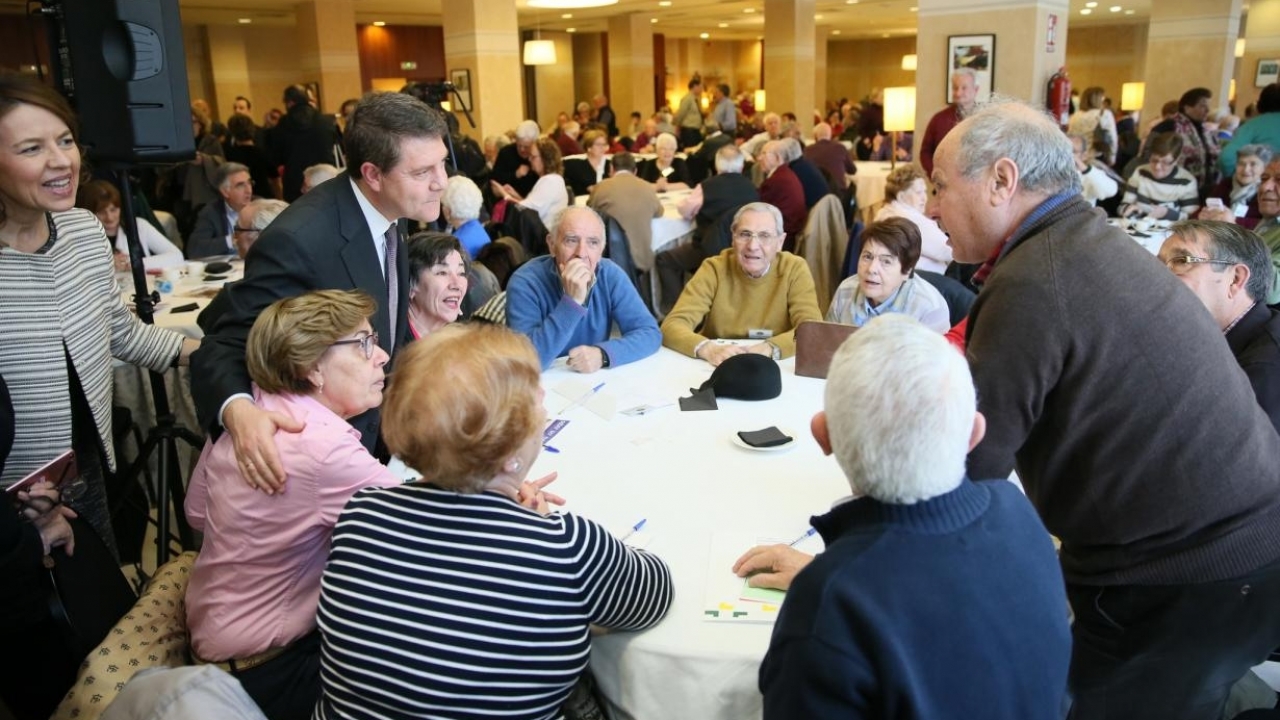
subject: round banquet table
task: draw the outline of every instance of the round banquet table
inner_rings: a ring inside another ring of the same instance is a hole
[[[891,170],[891,163],[883,161],[856,161],[856,171],[854,177],[858,207],[864,215],[864,221],[869,222],[872,218],[866,215],[873,206],[884,201],[885,188],[887,177]]]
[[[809,431],[810,417],[822,407],[823,380],[795,376],[793,359],[781,362],[783,391],[777,399],[755,402],[720,399],[718,411],[683,412],[674,404],[635,417],[619,413],[607,421],[584,404],[572,404],[581,394],[561,394],[568,382],[590,387],[604,382],[598,394],[621,410],[643,403],[655,406],[672,403],[703,383],[714,369],[707,363],[664,348],[647,359],[583,377],[558,364],[542,375],[549,417],[570,422],[547,443],[560,452],[543,451],[529,477],[560,473],[551,489],[568,499],[564,510],[592,518],[621,537],[642,518],[648,549],[670,564],[676,594],[668,616],[657,626],[644,632],[604,634],[593,638],[591,668],[615,718],[687,718],[736,720],[761,716],[762,699],[757,689],[757,670],[768,646],[773,624],[733,624],[703,620],[709,588],[740,587],[730,571],[731,562],[757,540],[790,541],[806,531],[810,515],[823,513],[851,491],[834,458],[824,457]],[[761,429],[773,425],[796,438],[789,450],[777,452],[752,451],[731,442],[736,431]],[[716,538],[730,553],[712,551]],[[821,550],[816,537],[804,549]]]

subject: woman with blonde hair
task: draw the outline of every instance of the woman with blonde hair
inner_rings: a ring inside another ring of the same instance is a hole
[[[654,555],[628,547],[595,522],[549,509],[556,499],[541,488],[555,476],[531,483],[526,479],[541,450],[545,421],[537,353],[527,338],[499,325],[450,325],[410,345],[397,356],[396,376],[383,409],[384,438],[390,451],[421,475],[420,481],[383,491],[357,493],[339,519],[320,597],[323,693],[315,718],[496,717],[542,719],[561,718],[561,707],[587,666],[592,625],[619,630],[641,630],[659,622],[671,604],[672,586],[668,567]]]
[[[1092,145],[1094,149],[1106,152],[1102,158],[1108,166],[1114,164],[1118,145],[1118,136],[1115,118],[1111,111],[1105,107],[1106,94],[1103,88],[1095,86],[1087,88],[1080,94],[1080,109],[1069,118],[1068,134],[1090,137],[1094,139]]]
[[[316,632],[316,608],[333,526],[349,498],[362,488],[395,486],[400,481],[365,449],[347,419],[381,404],[388,354],[380,348],[369,321],[376,308],[373,299],[361,291],[326,290],[277,301],[260,314],[247,338],[246,365],[254,384],[254,403],[263,410],[283,413],[306,424],[299,433],[279,433],[275,440],[281,461],[289,471],[284,491],[268,497],[242,481],[229,433],[206,446],[192,477],[185,510],[191,525],[204,533],[204,542],[192,572],[186,603],[192,654],[200,663],[213,664],[235,675],[270,720],[305,720],[311,717],[319,692],[319,638]]]
[[[952,259],[952,252],[947,236],[935,221],[925,214],[928,196],[926,177],[922,169],[915,164],[899,165],[886,179],[884,204],[877,212],[874,219],[877,222],[894,217],[904,218],[917,226],[921,239],[921,251],[916,267],[921,270],[944,274]]]

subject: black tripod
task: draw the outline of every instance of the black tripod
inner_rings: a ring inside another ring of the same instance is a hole
[[[157,454],[158,477],[155,490],[156,519],[156,568],[162,566],[170,557],[173,538],[169,530],[171,516],[176,523],[178,532],[177,540],[181,548],[188,548],[194,545],[191,529],[184,516],[185,486],[178,458],[176,441],[180,439],[199,452],[205,439],[179,424],[171,410],[163,373],[149,371],[149,379],[157,424],[150,429],[135,461],[126,469],[121,470],[119,479],[124,488],[135,481],[145,469],[153,455]],[[133,209],[132,193],[127,165],[114,166],[121,196],[121,222],[127,238],[132,276],[135,290],[134,298],[137,316],[145,324],[154,324],[154,307],[158,300],[158,293],[148,292],[142,250]],[[151,523],[149,508],[141,508]]]

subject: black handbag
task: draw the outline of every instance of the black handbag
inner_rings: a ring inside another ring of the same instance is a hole
[[[133,606],[136,596],[108,548],[96,531],[84,520],[76,518],[68,520],[74,532],[74,555],[69,555],[61,548],[56,548],[44,559],[48,588],[48,606],[50,615],[61,631],[65,645],[75,657],[84,658],[99,645],[114,626]]]

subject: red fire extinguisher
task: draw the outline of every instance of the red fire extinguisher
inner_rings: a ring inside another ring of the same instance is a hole
[[[1065,67],[1061,67],[1048,81],[1046,96],[1047,108],[1065,131],[1068,124],[1070,113],[1070,106],[1071,84]]]

